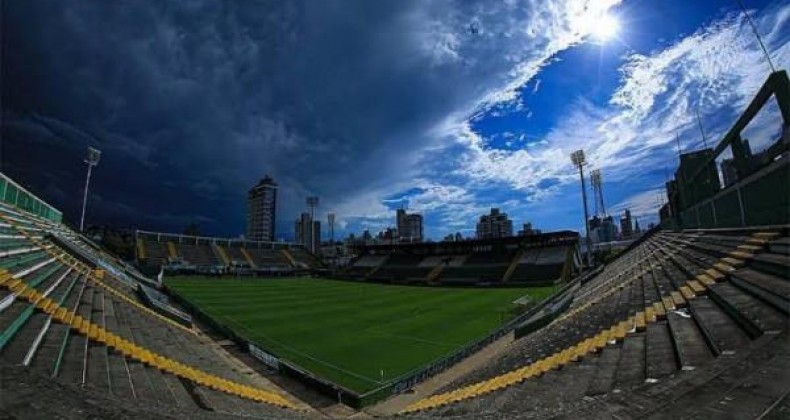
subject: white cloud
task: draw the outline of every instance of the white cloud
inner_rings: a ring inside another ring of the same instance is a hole
[[[666,201],[664,189],[653,189],[639,193],[629,197],[622,201],[612,206],[609,213],[620,217],[626,209],[630,210],[632,216],[643,220],[643,222],[648,221],[655,221],[658,217],[658,210]],[[642,224],[643,228],[647,224]]]
[[[475,181],[505,181],[516,189],[530,192],[543,191],[538,186],[546,179],[558,180],[562,183],[575,182],[574,172],[568,156],[574,149],[583,148],[586,152],[590,166],[604,169],[607,180],[618,180],[637,174],[671,156],[676,133],[680,133],[686,149],[700,140],[694,111],[699,107],[712,144],[734,121],[735,116],[743,110],[768,75],[766,63],[744,19],[736,15],[730,15],[705,27],[662,50],[647,54],[636,54],[626,57],[620,85],[612,95],[609,107],[597,107],[584,100],[578,100],[571,108],[568,116],[559,122],[546,137],[544,145],[523,150],[507,151],[488,148],[477,133],[472,132],[466,120],[447,130],[466,146],[467,152],[461,160],[457,173],[466,173]],[[787,27],[790,5],[785,5],[777,11],[769,10],[758,17],[758,24],[773,30],[767,36],[774,60],[782,66],[790,62],[790,46],[786,38],[774,33]],[[770,111],[753,125],[759,129],[764,121],[776,116],[776,111]],[[774,134],[781,127],[777,124],[769,130]],[[761,133],[760,137],[770,137],[770,133]]]

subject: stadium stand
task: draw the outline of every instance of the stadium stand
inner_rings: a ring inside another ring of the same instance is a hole
[[[559,293],[548,301],[546,322],[520,324],[520,334],[477,366],[423,395],[417,388],[429,375],[398,389],[413,402],[400,411],[402,418],[786,418],[790,411],[790,83],[785,72],[774,72],[736,124],[713,150],[683,156],[675,179],[668,184],[669,203],[661,209],[662,228],[652,229],[607,265],[580,275],[575,245],[579,236],[561,232],[487,242],[485,241],[364,247],[345,275],[372,280],[398,270],[424,269],[426,282],[455,278],[464,267],[474,274],[461,273],[461,280],[473,283],[483,279],[502,283],[533,281],[532,275],[552,282],[561,263]],[[171,303],[149,285],[155,283],[59,223],[60,214],[4,176],[0,177],[0,392],[4,415],[32,417],[43,412],[57,417],[84,417],[97,401],[105,408],[119,407],[109,415],[203,417],[211,413],[243,417],[296,418],[302,405],[261,378],[240,371],[235,361],[190,325],[156,310]],[[773,94],[781,105],[783,137],[759,154],[734,153],[738,178],[734,184],[715,187],[717,170],[708,171],[726,147],[742,147],[741,131]],[[173,235],[144,233],[137,243],[138,261],[160,265],[185,256],[197,261],[205,254],[178,253],[181,242]],[[277,256],[276,246],[207,242],[214,259],[224,260],[210,244],[228,247],[228,257],[241,255],[251,265],[276,261],[309,261],[285,245]],[[40,399],[38,412],[31,400]]]
[[[541,248],[529,250],[518,256],[512,273],[508,279],[510,281],[535,284],[546,283],[553,283],[563,276],[563,269],[568,261],[569,255],[568,249],[564,247],[552,247],[548,248]],[[572,262],[577,267],[581,265],[577,253],[570,257],[577,259]]]
[[[556,232],[547,234],[499,239],[440,243],[430,243],[366,246],[357,250],[360,256],[339,274],[343,277],[372,281],[456,285],[485,285],[509,283],[537,286],[550,285],[564,282],[580,272],[580,261],[578,257],[578,236],[571,232]]]
[[[254,263],[258,267],[270,267],[273,269],[277,269],[290,270],[291,265],[286,257],[282,253],[280,250],[256,248],[251,249],[247,249],[248,254],[250,255]]]
[[[539,324],[485,364],[412,403],[403,412],[415,417],[520,418],[786,418],[790,410],[790,258],[790,225],[788,181],[790,177],[790,82],[785,71],[773,72],[737,121],[714,148],[682,154],[675,178],[667,183],[668,202],[660,210],[662,229],[652,230],[590,280],[577,287],[570,308],[541,329]],[[782,110],[780,137],[759,153],[749,152],[741,133],[772,97]],[[722,186],[716,159],[731,151],[736,178]]]
[[[187,325],[175,321],[149,308],[137,298],[135,285],[148,288],[147,295],[162,305],[168,305],[166,297],[135,281],[141,275],[103,255],[78,235],[59,224],[3,204],[0,208],[0,350],[3,372],[11,372],[13,366],[24,366],[27,374],[56,381],[66,387],[79,386],[87,396],[94,394],[118,401],[135,401],[149,408],[177,409],[182,416],[189,412],[215,412],[248,416],[297,416],[295,403],[273,390],[260,388],[260,379],[243,373],[206,338]],[[5,395],[15,395],[8,387],[15,387],[3,376],[4,410],[13,411],[15,402],[8,401]]]
[[[419,266],[424,257],[420,255],[406,254],[391,254],[386,261],[374,274],[369,276],[370,279],[400,282],[413,281],[424,281],[425,277],[434,267]]]
[[[244,274],[283,274],[323,269],[324,265],[317,257],[297,244],[258,242],[224,238],[201,237],[144,231],[136,231],[136,259],[140,269],[151,274],[159,272],[161,267],[170,272],[204,272],[219,273],[231,271]]]
[[[415,403],[406,410],[420,415],[441,416],[483,415],[543,416],[584,412],[597,401],[590,396],[631,391],[643,395],[652,393],[651,387],[668,393],[667,387],[691,387],[697,372],[706,368],[715,371],[720,364],[731,363],[735,355],[787,343],[788,316],[790,312],[790,256],[775,251],[786,251],[788,230],[782,229],[763,230],[660,232],[609,266],[579,291],[569,311],[547,327],[514,342],[499,358],[431,396]],[[635,416],[643,413],[637,406],[629,406],[625,412]],[[790,379],[785,379],[780,388],[787,392]],[[790,373],[790,366],[785,365],[783,374]],[[675,402],[673,408],[683,408]]]

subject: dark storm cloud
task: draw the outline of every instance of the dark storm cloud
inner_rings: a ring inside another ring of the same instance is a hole
[[[423,134],[453,111],[467,108],[508,79],[513,66],[526,58],[527,46],[503,42],[513,36],[506,29],[528,12],[505,9],[504,18],[471,2],[350,1],[338,2],[306,1],[99,1],[11,0],[3,2],[3,170],[34,185],[38,191],[60,191],[52,199],[74,218],[84,171],[81,155],[88,144],[105,151],[93,185],[101,199],[91,204],[96,221],[139,224],[143,227],[176,230],[191,220],[200,220],[211,234],[234,234],[243,231],[244,191],[261,176],[270,172],[282,185],[279,230],[289,236],[293,220],[306,194],[319,193],[325,203],[339,203],[356,194],[378,188],[413,172],[418,153],[430,139]],[[543,57],[548,40],[529,32],[537,58]]]

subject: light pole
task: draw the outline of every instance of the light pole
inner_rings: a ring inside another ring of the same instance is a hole
[[[586,162],[583,150],[577,150],[571,154],[571,159],[574,165],[578,167],[580,176],[582,192],[584,214],[585,230],[586,237],[585,237],[587,265],[591,266],[591,259],[590,255],[591,249],[589,230],[588,209],[587,204],[586,189],[583,172],[583,167]]]
[[[83,202],[80,223],[80,232],[84,232],[84,224],[88,192],[90,179],[93,167],[98,165],[101,155],[101,151],[95,148],[89,147],[88,150],[88,154],[84,162],[88,164],[88,167],[84,192]]]
[[[329,228],[330,238],[332,245],[334,245],[334,231],[335,217],[336,217],[335,213],[330,213],[327,215]]]

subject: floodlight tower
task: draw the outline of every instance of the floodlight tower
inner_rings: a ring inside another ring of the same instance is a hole
[[[583,172],[583,167],[586,163],[584,151],[580,149],[572,153],[571,156],[572,163],[579,169],[581,183],[584,215],[584,219],[586,234],[586,256],[588,267],[591,263],[590,255],[591,249],[589,229],[588,210],[587,204],[586,189]]]
[[[84,188],[84,193],[82,209],[80,223],[80,232],[84,232],[84,224],[87,200],[88,194],[89,184],[93,167],[98,165],[101,155],[101,151],[92,147],[88,147],[88,154],[84,162],[88,165],[85,187]]]
[[[316,196],[309,196],[306,200],[310,215],[310,225],[311,239],[309,248],[312,252],[316,252],[315,246],[315,222],[314,224],[315,216],[315,209],[318,205],[320,199]]]
[[[606,214],[603,195],[602,188],[602,178],[600,169],[596,169],[591,172],[591,183],[593,188],[595,204],[596,214],[603,218]]]
[[[330,239],[333,245],[334,245],[334,231],[335,217],[336,217],[335,213],[330,213],[327,215],[328,221],[329,231],[330,235]]]

